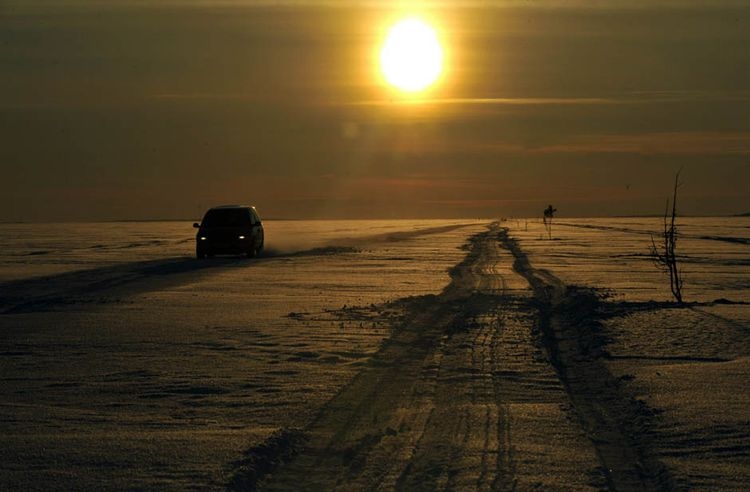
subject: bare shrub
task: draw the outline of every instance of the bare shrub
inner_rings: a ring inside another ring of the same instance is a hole
[[[677,195],[680,184],[679,179],[681,171],[678,171],[675,177],[673,196],[671,203],[671,217],[669,212],[670,208],[670,198],[667,199],[663,220],[663,229],[660,235],[660,243],[658,246],[654,235],[651,236],[651,248],[650,253],[652,258],[657,266],[668,274],[670,282],[670,288],[674,298],[678,304],[683,304],[682,290],[683,284],[682,273],[678,263],[678,257],[676,253],[676,246],[678,235],[676,223],[677,209]]]

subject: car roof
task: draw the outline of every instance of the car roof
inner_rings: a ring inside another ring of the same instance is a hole
[[[213,207],[208,210],[223,209],[253,209],[256,207],[244,205],[221,205],[219,206]]]

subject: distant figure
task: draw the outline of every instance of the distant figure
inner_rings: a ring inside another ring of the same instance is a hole
[[[549,239],[551,239],[552,233],[551,235],[552,227],[552,220],[557,209],[550,204],[543,212],[543,221],[548,234]]]

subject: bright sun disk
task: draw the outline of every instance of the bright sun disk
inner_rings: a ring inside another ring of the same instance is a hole
[[[435,31],[431,26],[416,18],[409,18],[400,21],[391,27],[380,52],[380,67],[386,81],[391,85],[405,92],[414,93],[425,89],[434,83],[442,73],[443,51]]]

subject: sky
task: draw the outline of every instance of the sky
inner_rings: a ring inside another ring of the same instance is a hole
[[[209,206],[230,203],[252,204],[268,219],[353,218],[452,218],[537,217],[552,203],[560,216],[661,215],[676,172],[683,169],[678,211],[686,215],[720,215],[750,212],[750,4],[745,1],[656,1],[292,2],[226,0],[80,1],[4,0],[0,4],[0,164],[4,192],[0,196],[0,221],[38,221],[198,219]],[[378,66],[378,54],[389,26],[406,16],[419,16],[435,28],[444,50],[444,71],[437,83],[417,96],[407,96],[386,84]]]

